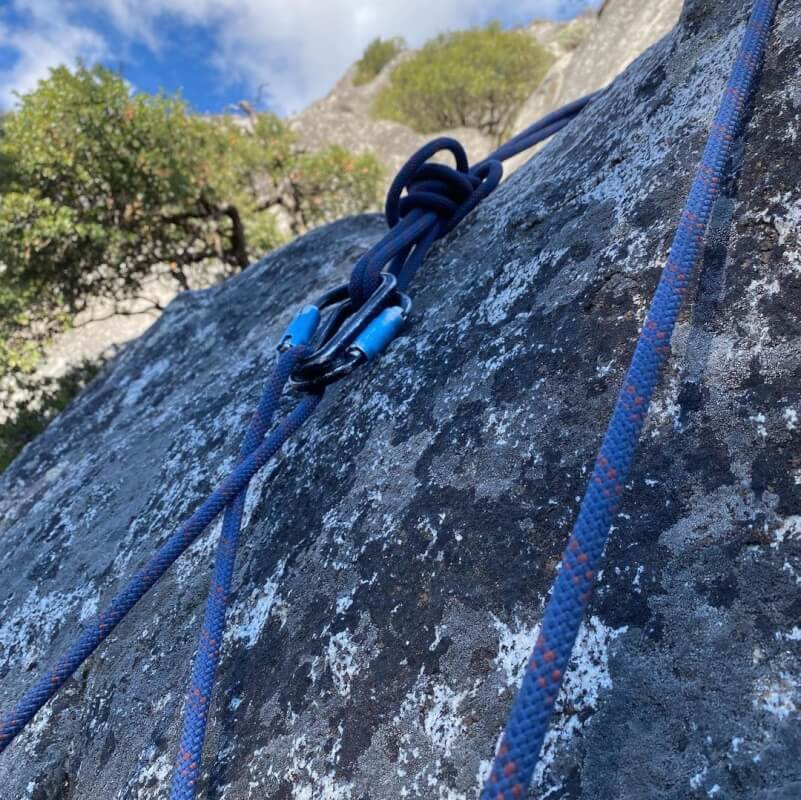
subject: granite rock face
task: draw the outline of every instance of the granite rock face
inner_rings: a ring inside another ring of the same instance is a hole
[[[521,130],[551,111],[608,85],[643,52],[671,30],[678,19],[682,6],[682,0],[606,0],[597,13],[584,15],[566,25],[583,25],[587,32],[576,48],[566,52],[554,51],[556,59],[541,83],[521,107],[514,128]],[[528,160],[531,154],[524,153],[507,162],[505,172],[512,172]],[[569,27],[563,33],[569,33]]]
[[[744,0],[689,0],[677,29],[631,66],[606,95],[508,181],[433,252],[414,286],[415,310],[406,332],[381,361],[330,392],[311,425],[254,481],[211,727],[203,800],[370,800],[475,798],[536,632],[544,600],[750,9]],[[715,214],[699,278],[677,330],[672,359],[653,408],[532,796],[576,800],[791,799],[801,795],[801,277],[799,123],[801,103],[801,1],[783,0],[756,101]],[[126,350],[0,478],[0,706],[7,706],[230,468],[246,416],[272,360],[271,346],[296,308],[345,276],[356,257],[384,231],[380,218],[349,219],[306,236],[216,289],[180,296],[150,331]],[[155,800],[165,798],[217,527],[186,555],[0,759],[1,800]]]

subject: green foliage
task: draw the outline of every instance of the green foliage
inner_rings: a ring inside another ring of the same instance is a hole
[[[463,126],[476,128],[494,137],[501,138],[508,134],[519,106],[540,83],[553,59],[545,48],[523,31],[503,31],[498,23],[494,23],[484,28],[440,35],[426,44],[416,55],[400,64],[392,71],[388,85],[378,95],[372,112],[378,117],[399,121],[423,133]]]
[[[382,175],[376,159],[333,148],[317,153],[300,152],[293,133],[273,114],[252,114],[245,124],[193,115],[180,98],[131,93],[121,77],[103,68],[78,66],[74,71],[60,66],[20,101],[19,110],[0,118],[0,384],[17,381],[23,389],[49,339],[98,298],[120,302],[136,295],[156,268],[167,266],[180,288],[190,288],[189,275],[197,265],[216,264],[231,273],[298,232],[343,215],[377,208]],[[0,461],[46,417],[19,407],[2,429],[12,445],[0,444]],[[52,409],[65,401],[61,389],[43,405]]]
[[[53,289],[70,309],[88,295],[136,289],[155,262],[175,262],[178,268],[213,254],[231,263],[243,263],[240,244],[221,223],[224,214],[210,180],[211,166],[205,157],[213,132],[208,125],[189,114],[182,100],[161,96],[131,95],[122,79],[105,69],[79,67],[74,73],[60,66],[33,92],[21,98],[21,108],[7,119],[0,148],[10,167],[10,178],[0,211],[0,260],[6,268],[5,281],[36,282]],[[228,241],[219,246],[218,235],[227,234]]]
[[[402,37],[396,37],[388,39],[377,37],[368,44],[361,58],[356,64],[356,70],[353,81],[354,85],[361,85],[367,83],[375,78],[389,62],[393,60],[406,46]]]
[[[584,41],[591,31],[591,24],[585,19],[575,19],[565,25],[565,27],[557,34],[556,41],[562,48],[568,51],[574,50]]]
[[[81,310],[89,298],[99,296],[122,297],[135,293],[156,264],[168,263],[179,277],[187,265],[214,256],[229,264],[245,265],[244,244],[210,182],[212,170],[205,156],[214,133],[211,127],[190,115],[182,101],[161,96],[131,95],[121,78],[102,68],[80,68],[73,72],[60,66],[31,93],[21,98],[20,109],[3,120],[0,157],[5,169],[0,200],[0,354],[0,372],[17,365],[11,353],[28,350],[34,341],[41,343],[71,315]]]
[[[378,198],[383,172],[374,156],[367,154],[355,155],[338,146],[330,146],[324,150],[301,155],[298,159],[294,187],[296,208],[303,225],[308,228],[348,215],[359,213],[374,207]]]

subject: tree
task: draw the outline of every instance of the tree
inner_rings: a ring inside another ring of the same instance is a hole
[[[493,23],[484,28],[440,35],[426,44],[417,54],[400,64],[391,72],[388,85],[377,96],[373,110],[374,116],[403,122],[423,134],[460,126],[473,127],[499,139],[508,134],[520,105],[542,81],[553,59],[546,49],[523,31],[503,31],[498,23]]]
[[[295,136],[279,118],[271,114],[249,112],[249,125],[245,128],[226,122],[223,151],[214,159],[218,166],[215,179],[220,194],[231,199],[241,211],[251,247],[260,253],[275,246],[275,221],[278,215],[283,218],[292,235],[299,235],[316,226],[347,215],[375,209],[379,203],[383,172],[375,157],[369,154],[355,154],[335,145],[311,153],[298,148]]]
[[[375,78],[383,69],[389,63],[406,47],[403,37],[395,37],[388,39],[377,37],[368,44],[360,60],[356,62],[356,68],[353,83],[358,86],[367,83]]]
[[[100,297],[120,303],[138,294],[149,276],[165,267],[181,289],[189,288],[192,270],[199,265],[216,264],[224,274],[238,270],[291,235],[343,215],[377,208],[382,171],[373,156],[357,156],[335,147],[316,153],[301,152],[292,132],[273,114],[254,114],[245,126],[230,118],[203,118],[193,114],[179,97],[133,93],[119,76],[104,68],[78,66],[74,71],[60,66],[32,92],[21,97],[19,109],[0,119],[0,408],[12,414],[20,396],[42,395],[36,411],[42,421],[65,401],[61,391],[34,392],[29,376],[49,338]],[[4,423],[14,442],[40,423]],[[278,214],[288,215],[287,234],[278,225]]]
[[[377,206],[381,172],[374,158],[353,156],[335,148],[314,155],[298,151],[292,132],[273,114],[256,115],[252,129],[191,114],[181,98],[133,93],[120,77],[104,68],[79,66],[75,71],[60,66],[32,92],[22,97],[19,110],[4,117],[0,134],[0,371],[24,364],[31,342],[40,341],[97,297],[119,300],[136,294],[157,265],[167,265],[181,288],[189,288],[187,269],[212,259],[229,271],[244,268],[255,253],[260,254],[284,241],[272,212],[277,206],[292,206],[283,197],[296,196],[292,229],[300,231],[345,212],[363,211]]]
[[[170,264],[180,282],[185,285],[184,267],[212,256],[239,267],[246,265],[247,253],[244,232],[237,210],[219,197],[212,182],[208,155],[213,129],[189,114],[182,100],[163,96],[132,95],[120,77],[101,67],[72,71],[60,66],[33,92],[22,97],[20,109],[6,120],[0,153],[10,167],[0,212],[0,261],[4,266],[4,284],[21,288],[35,286],[39,302],[54,303],[72,312],[79,311],[88,297],[100,294],[114,296],[135,291],[156,262]]]

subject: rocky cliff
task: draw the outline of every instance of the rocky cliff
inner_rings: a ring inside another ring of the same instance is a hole
[[[607,0],[597,12],[589,12],[566,22],[534,21],[525,30],[550,51],[555,61],[541,86],[537,87],[518,115],[514,130],[522,130],[550,111],[608,84],[645,49],[671,30],[679,15],[682,0]],[[398,62],[410,56],[413,51],[407,51],[390,64],[372,81],[363,85],[354,85],[355,67],[349,70],[326,97],[314,103],[291,120],[292,127],[298,133],[301,144],[312,149],[334,143],[358,152],[373,152],[387,168],[388,183],[412,152],[433,138],[440,135],[454,136],[463,143],[472,161],[477,161],[489,154],[497,144],[475,129],[461,128],[424,136],[397,122],[374,119],[371,113],[372,104]],[[505,172],[509,174],[531,157],[524,154],[507,164]]]
[[[605,96],[528,163],[433,251],[414,287],[415,310],[405,333],[381,361],[330,392],[309,428],[254,482],[212,722],[203,798],[310,800],[474,799],[529,652],[549,585],[750,9],[745,0],[689,0],[677,29],[635,62]],[[801,236],[801,177],[797,133],[801,108],[801,0],[783,0],[755,105],[715,212],[698,284],[689,298],[606,557],[532,796],[576,800],[791,800],[801,793],[801,459]],[[309,234],[215,289],[181,295],[148,333],[130,346],[0,478],[0,706],[6,706],[230,468],[245,419],[273,357],[271,347],[295,308],[347,275],[354,260],[384,229],[381,219],[361,216]],[[217,528],[192,549],[0,761],[1,800],[157,799],[165,796]]]
[[[518,116],[516,128],[521,130],[546,113],[576,99],[606,86],[646,49],[670,31],[677,21],[682,5],[681,0],[606,0],[596,14],[584,15],[579,21],[587,31],[580,39],[575,49],[554,53],[557,59],[541,85],[523,106]],[[562,34],[569,32],[569,27]]]

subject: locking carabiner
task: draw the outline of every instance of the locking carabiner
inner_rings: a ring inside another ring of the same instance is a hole
[[[310,390],[331,384],[345,377],[362,364],[374,359],[384,351],[400,331],[411,309],[411,298],[398,290],[395,276],[383,272],[381,284],[362,306],[355,310],[348,294],[348,284],[341,285],[321,296],[316,303],[303,308],[289,326],[280,341],[278,348],[281,352],[293,346],[311,344],[315,350],[297,368],[290,378],[291,385],[298,390]],[[328,308],[333,308],[324,318],[323,312]]]

